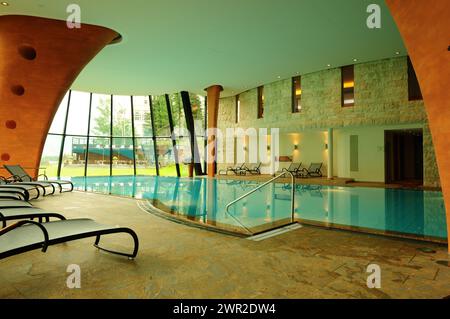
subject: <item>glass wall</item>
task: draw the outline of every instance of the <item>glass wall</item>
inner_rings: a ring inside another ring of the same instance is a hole
[[[194,122],[195,127],[196,139],[200,157],[200,163],[206,167],[206,162],[205,151],[207,142],[206,135],[206,115],[207,117],[206,108],[206,97],[199,95],[190,94],[190,99]]]
[[[108,137],[111,136],[111,95],[92,94],[92,98],[89,129],[89,154],[87,161],[86,176],[110,176],[110,166],[111,160],[110,156],[111,152],[111,139]]]
[[[155,175],[178,176],[177,163],[181,176],[187,176],[188,168],[183,161],[191,155],[185,116],[180,93],[157,96],[116,96],[73,91],[69,91],[62,101],[56,113],[47,137],[41,160],[41,167],[45,167],[45,173],[50,177],[108,176],[129,175]],[[197,143],[203,167],[205,139],[204,135],[206,119],[205,104],[206,97],[190,94],[192,109],[195,125]],[[168,120],[172,118],[172,127]]]

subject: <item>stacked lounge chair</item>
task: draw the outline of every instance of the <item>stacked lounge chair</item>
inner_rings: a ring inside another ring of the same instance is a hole
[[[40,189],[42,188],[35,185],[26,185],[14,183],[11,183],[11,181],[5,178],[0,176],[0,197],[4,195],[9,198],[12,198],[8,195],[14,194],[21,197],[26,201],[39,198],[42,191]]]
[[[61,213],[49,212],[35,207],[27,201],[41,196],[47,196],[50,185],[54,193],[56,186],[61,192],[74,190],[72,183],[67,181],[43,181],[33,182],[33,179],[27,175],[15,175],[8,179],[0,177],[0,259],[41,248],[44,253],[49,246],[83,238],[95,237],[94,246],[99,249],[133,259],[137,256],[139,243],[136,233],[132,229],[116,226],[111,226],[100,224],[91,219],[66,219]],[[132,253],[126,253],[110,250],[99,246],[101,236],[116,233],[128,233],[134,241],[134,247]],[[28,180],[25,182],[17,182],[19,176],[21,180]],[[8,221],[18,221],[8,226]],[[51,217],[58,220],[50,221]],[[17,171],[7,169],[12,173]]]
[[[21,194],[17,192],[0,189],[0,200],[5,199],[21,200],[25,200],[24,196]]]
[[[73,190],[73,183],[69,181],[63,180],[48,180],[47,175],[42,174],[37,177],[43,176],[45,180],[40,180],[34,179],[19,165],[4,165],[4,167],[11,175],[10,180],[12,177],[14,184],[28,185],[41,187],[44,191],[43,197],[44,196],[55,193],[56,188],[58,188],[59,192],[68,192]]]

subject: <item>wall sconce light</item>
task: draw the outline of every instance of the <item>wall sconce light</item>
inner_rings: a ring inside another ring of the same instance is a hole
[[[298,150],[298,145],[296,143],[294,146],[294,150]]]
[[[327,151],[328,148],[328,144],[326,142],[325,144],[325,148]]]

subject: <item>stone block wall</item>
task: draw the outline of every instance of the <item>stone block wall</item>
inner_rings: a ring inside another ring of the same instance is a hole
[[[270,128],[276,127],[280,129],[280,133],[290,133],[331,128],[392,125],[405,124],[423,125],[424,133],[424,184],[428,186],[439,186],[439,179],[432,142],[423,101],[408,101],[407,57],[393,58],[354,65],[355,89],[355,105],[351,107],[341,107],[341,71],[339,67],[302,75],[302,112],[292,113],[292,96],[291,79],[285,79],[264,85],[264,118],[257,120],[257,87],[239,94],[240,104],[240,121],[236,124],[235,96],[220,99],[218,120],[220,130],[228,127],[255,128],[265,127]]]

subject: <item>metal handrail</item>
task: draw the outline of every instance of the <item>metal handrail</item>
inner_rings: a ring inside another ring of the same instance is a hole
[[[289,174],[291,178],[291,222],[295,222],[295,203],[294,205],[295,197],[295,177],[293,173],[289,171],[284,171],[284,172],[276,176],[252,190],[232,201],[226,205],[226,212],[231,216],[244,228],[250,233],[253,234],[253,232],[239,221],[234,215],[229,212],[229,208],[236,203],[252,194],[265,186],[286,175],[287,174]]]

